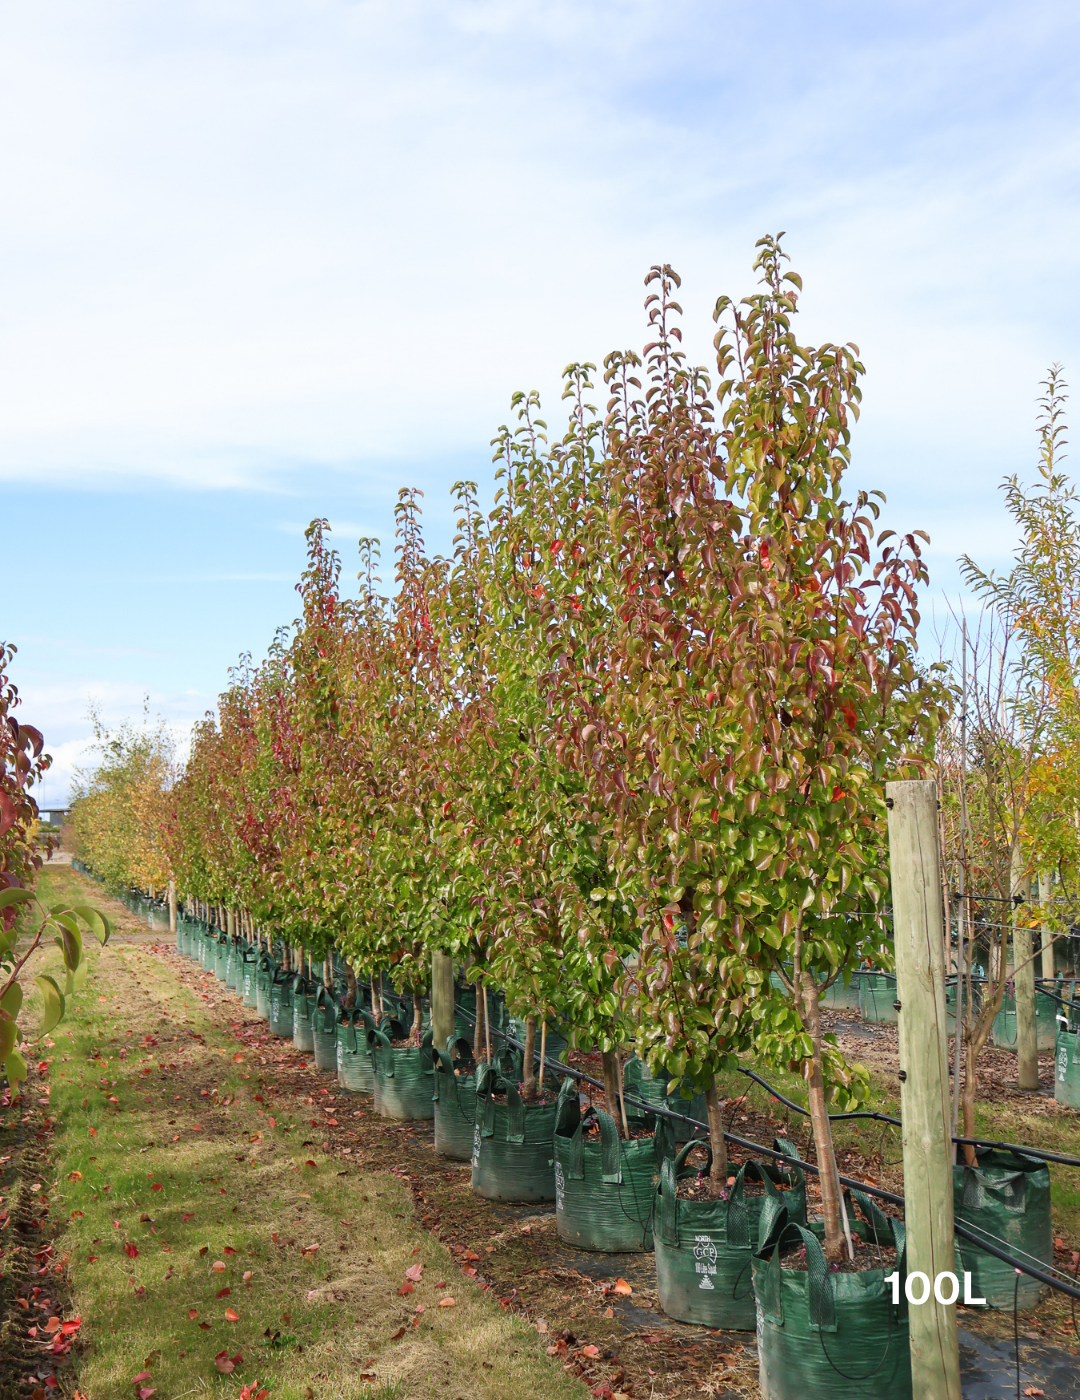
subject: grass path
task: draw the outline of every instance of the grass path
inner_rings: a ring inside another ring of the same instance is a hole
[[[134,940],[91,950],[88,982],[47,1049],[50,1112],[57,1120],[53,1182],[46,1185],[54,1219],[69,1220],[55,1250],[66,1255],[73,1308],[82,1319],[76,1365],[79,1391],[88,1400],[154,1393],[163,1400],[206,1395],[234,1396],[256,1378],[274,1400],[332,1400],[336,1397],[526,1400],[584,1396],[585,1389],[546,1356],[540,1339],[466,1279],[441,1243],[413,1224],[412,1200],[395,1175],[340,1167],[258,1105],[257,1064],[215,1025],[165,964]],[[49,872],[45,898],[58,898],[69,873]],[[401,1293],[409,1269],[420,1274],[410,1291]]]

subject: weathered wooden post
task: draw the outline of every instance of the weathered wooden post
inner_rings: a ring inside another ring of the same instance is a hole
[[[1018,1087],[1027,1090],[1037,1090],[1039,1086],[1033,935],[1028,915],[1022,911],[1020,900],[1025,902],[1031,889],[1023,878],[1019,845],[1017,841],[1014,851],[1011,885],[1013,898],[1012,913],[1012,928],[1014,983],[1014,1001],[1016,1013],[1018,1067]]]
[[[453,1033],[455,1024],[454,1009],[454,984],[453,963],[450,956],[435,950],[432,954],[431,1017],[433,1045],[440,1050],[445,1048],[447,1040]]]
[[[925,1301],[908,1306],[913,1392],[921,1400],[961,1400],[955,1302],[958,1288],[940,1275],[955,1276],[953,1213],[953,1157],[950,1123],[945,996],[945,957],[936,786],[932,780],[896,781],[886,784],[897,984],[901,1106],[908,1278],[920,1271],[929,1280]],[[947,1291],[953,1302],[940,1301]]]

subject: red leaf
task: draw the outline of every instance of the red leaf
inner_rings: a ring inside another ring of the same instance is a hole
[[[137,1384],[143,1381],[153,1379],[150,1370],[143,1370],[133,1378],[133,1383]]]
[[[198,1310],[195,1308],[190,1308],[188,1311],[189,1320],[195,1320],[198,1315]]]
[[[406,1282],[398,1289],[398,1295],[403,1296],[411,1293],[415,1291],[414,1286],[411,1282]]]
[[[232,1307],[226,1309],[225,1315],[226,1319],[232,1322],[236,1322],[240,1320],[239,1315]]]
[[[223,1253],[227,1255],[235,1255],[237,1251],[232,1247],[226,1245],[223,1249]]]
[[[398,1340],[404,1336],[405,1330],[404,1326],[401,1326],[391,1335],[390,1340]]]
[[[228,1287],[225,1287],[218,1292],[215,1296],[219,1299],[226,1296],[230,1296],[232,1290]]]
[[[480,1257],[478,1254],[470,1249],[467,1249],[462,1256],[463,1260],[470,1263],[478,1261]]]
[[[163,1185],[159,1183],[155,1183],[150,1189],[155,1192],[163,1190]]]
[[[182,1215],[182,1223],[185,1223],[190,1220],[194,1218],[194,1213],[188,1213]]]
[[[65,1335],[71,1336],[78,1331],[81,1325],[81,1318],[78,1317],[62,1322],[62,1330]]]
[[[138,1257],[139,1252],[137,1246],[131,1242],[124,1243],[124,1251],[127,1256],[132,1259]]]
[[[416,1282],[421,1279],[423,1270],[423,1264],[419,1262],[410,1266],[405,1272],[406,1279]]]
[[[157,1393],[156,1388],[146,1387],[141,1387],[138,1393],[140,1400],[149,1400],[149,1398]]]

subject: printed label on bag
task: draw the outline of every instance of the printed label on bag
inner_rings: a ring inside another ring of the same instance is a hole
[[[481,1146],[481,1129],[478,1121],[474,1128],[474,1140],[472,1162],[473,1169],[477,1169],[479,1166]]]
[[[563,1207],[565,1179],[563,1169],[561,1163],[556,1163],[554,1173],[556,1197],[556,1207],[557,1211],[562,1211]]]
[[[1063,1044],[1059,1051],[1057,1061],[1057,1078],[1059,1082],[1065,1082],[1067,1078],[1069,1060],[1068,1047]]]

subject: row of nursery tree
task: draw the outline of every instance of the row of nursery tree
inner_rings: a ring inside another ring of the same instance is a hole
[[[472,482],[454,487],[459,520],[451,558],[426,553],[418,491],[400,493],[393,589],[379,595],[377,540],[361,540],[360,589],[345,589],[325,521],[310,526],[300,619],[279,633],[263,664],[241,663],[178,773],[163,731],[102,738],[102,765],[85,780],[76,815],[83,856],[114,883],[161,890],[172,879],[184,898],[234,910],[251,936],[280,938],[319,961],[335,948],[361,978],[388,971],[399,990],[426,991],[434,952],[449,954],[477,984],[500,988],[529,1031],[554,1020],[605,1054],[605,1079],[614,1084],[620,1048],[632,1042],[652,1070],[706,1096],[716,1185],[728,1176],[716,1079],[744,1053],[803,1077],[816,1147],[828,1254],[839,1253],[844,1225],[828,1112],[855,1109],[869,1091],[865,1071],[845,1063],[818,1014],[824,990],[862,965],[889,965],[885,780],[938,774],[949,887],[1004,902],[959,905],[969,968],[981,958],[995,981],[964,1029],[969,1051],[963,1122],[973,1131],[973,1065],[1018,959],[1006,946],[1020,923],[1068,927],[1080,829],[1074,672],[1078,602],[1061,579],[1080,579],[1070,487],[1060,471],[1062,384],[1049,385],[1039,486],[1009,495],[1024,541],[1010,576],[969,574],[990,605],[958,656],[927,664],[917,652],[918,590],[928,582],[919,539],[878,528],[882,494],[843,488],[863,371],[856,345],[801,345],[794,330],[801,283],[773,237],[758,244],[759,291],[715,303],[716,376],[688,362],[681,348],[676,272],[655,266],[647,276],[648,345],[565,370],[566,433],[550,436],[535,394],[514,397],[515,420],[496,437],[497,493],[485,517]],[[1036,920],[979,911],[1001,909],[1035,871],[1049,892]]]

